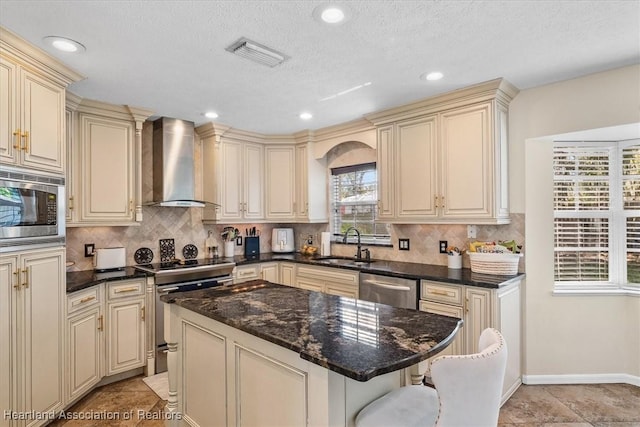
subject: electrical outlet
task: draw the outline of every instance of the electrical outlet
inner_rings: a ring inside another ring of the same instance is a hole
[[[439,241],[439,252],[442,253],[447,253],[448,242],[446,241]]]
[[[475,239],[477,235],[477,229],[476,225],[468,225],[467,228],[467,237],[471,239]]]
[[[84,244],[84,256],[86,257],[90,257],[94,256],[95,249],[95,245],[94,243]]]
[[[403,238],[399,239],[399,250],[403,250],[408,251],[410,250],[410,239],[406,238]]]
[[[242,236],[238,236],[237,238],[236,236],[236,246],[242,246],[243,242],[243,240]]]

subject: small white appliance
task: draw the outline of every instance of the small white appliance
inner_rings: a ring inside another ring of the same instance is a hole
[[[272,231],[272,252],[277,253],[281,253],[294,252],[295,250],[293,228],[274,228]]]
[[[106,270],[126,267],[126,251],[124,247],[112,247],[110,248],[99,248],[95,250],[94,259],[94,270]]]

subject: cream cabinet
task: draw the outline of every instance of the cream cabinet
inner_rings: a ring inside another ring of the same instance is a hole
[[[327,200],[327,175],[326,156],[321,159],[314,159],[313,154],[312,146],[309,142],[296,145],[295,150],[295,212],[296,222],[306,222],[310,223],[323,222],[328,222],[329,214]]]
[[[236,267],[233,272],[233,283],[235,284],[258,279],[266,280],[273,283],[280,283],[279,265],[277,262],[269,262],[265,263],[255,263]]]
[[[78,399],[99,383],[103,376],[103,369],[105,357],[104,349],[105,345],[104,336],[104,286],[102,284],[67,295],[67,378],[68,382],[66,403],[70,403]]]
[[[219,187],[220,195],[219,202],[220,206],[218,220],[223,221],[247,222],[264,219],[264,193],[263,189],[264,167],[264,150],[261,145],[234,141],[223,141],[220,148],[221,158],[219,165],[220,169],[220,183]]]
[[[284,285],[291,286],[295,286],[295,264],[286,262],[279,262],[279,276],[280,280],[279,283]]]
[[[146,362],[145,308],[146,288],[144,280],[132,280],[128,281],[121,281],[107,284],[106,335],[106,344],[107,348],[106,359],[106,375],[111,375],[144,366]]]
[[[0,402],[3,410],[26,413],[31,411],[42,413],[61,410],[64,403],[64,338],[65,248],[55,248],[3,254],[0,260],[1,293],[0,310],[1,321],[0,332]],[[19,420],[12,424],[8,417],[1,417],[0,425],[44,425],[48,420]]]
[[[265,219],[273,221],[294,221],[296,214],[296,202],[295,197],[296,183],[295,181],[296,177],[295,146],[289,145],[267,145],[265,148],[265,188],[266,210]]]
[[[509,224],[507,142],[508,104],[518,91],[504,80],[499,79],[459,91],[435,97],[410,105],[369,115],[368,119],[377,125],[378,210],[380,219],[395,223]]]
[[[67,141],[70,161],[67,173],[67,226],[119,226],[136,225],[141,219],[141,180],[140,173],[141,165],[140,152],[142,123],[152,112],[81,99],[71,94],[67,100],[67,122],[72,128],[67,132]]]
[[[335,268],[304,265],[297,265],[295,277],[296,287],[313,291],[322,292],[334,295],[344,296],[352,298],[358,298],[359,272]]]
[[[277,262],[271,262],[269,263],[262,263],[260,266],[260,278],[267,281],[274,283],[280,283],[280,279],[279,274],[280,270]]]
[[[80,75],[4,28],[0,28],[0,160],[3,164],[29,168],[61,174],[65,172],[65,87],[72,82],[82,79]]]
[[[522,372],[521,361],[521,349],[522,345],[521,332],[522,315],[521,310],[521,279],[512,279],[497,289],[491,289],[430,281],[426,280],[421,280],[421,299],[419,305],[420,310],[443,315],[462,318],[464,323],[451,345],[440,354],[470,354],[478,352],[478,343],[481,332],[486,328],[491,327],[498,329],[503,335],[507,344],[508,354],[507,368],[504,380],[502,402],[506,401],[520,385]]]

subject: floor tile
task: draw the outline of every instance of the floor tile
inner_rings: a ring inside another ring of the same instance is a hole
[[[585,421],[546,390],[544,386],[528,386],[526,387],[520,387],[508,401],[502,406],[500,414],[499,423],[509,424],[510,423],[518,424],[529,423],[537,425],[541,425],[545,423],[580,423]]]
[[[637,387],[632,386],[624,387],[615,387],[610,384],[585,384],[583,385],[564,385],[558,386],[554,385],[544,386],[547,391],[565,405],[585,420],[591,423],[598,422],[640,422],[640,392]]]

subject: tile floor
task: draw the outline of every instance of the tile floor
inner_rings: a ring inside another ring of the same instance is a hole
[[[586,385],[522,385],[500,410],[499,427],[589,427],[640,427],[640,387],[624,384],[590,384]],[[90,413],[121,414],[121,420],[88,421],[84,420],[57,420],[51,426],[77,427],[129,426],[150,427],[164,427],[164,423],[159,417],[166,402],[158,397],[139,377],[129,379],[98,388],[67,411],[68,414],[81,413]],[[134,415],[128,420],[123,419],[125,413]]]

